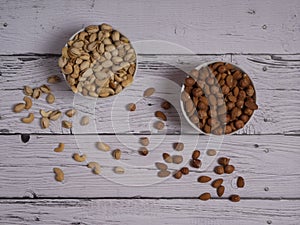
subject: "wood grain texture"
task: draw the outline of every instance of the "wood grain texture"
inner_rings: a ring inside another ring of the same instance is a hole
[[[300,53],[300,32],[299,25],[300,5],[298,0],[285,1],[284,5],[281,0],[253,1],[199,1],[195,0],[185,1],[128,1],[124,2],[120,0],[107,3],[92,0],[83,2],[79,0],[67,1],[48,1],[44,0],[39,2],[7,1],[2,0],[0,9],[1,19],[0,37],[1,41],[1,54],[16,54],[32,52],[37,53],[59,53],[61,48],[72,34],[87,25],[107,22],[118,28],[133,41],[154,40],[162,40],[174,43],[190,49],[194,52],[202,54],[225,53]],[[181,53],[180,48],[162,48],[162,49],[143,47],[138,53]]]
[[[300,208],[299,200],[290,201],[254,200],[242,200],[238,203],[233,203],[228,201],[212,200],[205,202],[200,201],[196,199],[156,200],[143,199],[139,200],[130,200],[126,199],[114,200],[104,200],[20,200],[14,201],[0,200],[0,222],[4,224],[22,224],[26,225],[39,224],[51,225],[56,224],[102,224],[109,225],[122,224],[126,225],[147,224],[162,224],[166,225],[183,224],[197,225],[204,224],[208,224],[221,225],[225,223],[233,225],[246,225],[250,224],[257,225],[266,224],[283,225],[297,225],[300,218],[299,214]]]
[[[178,95],[182,81],[186,75],[183,71],[188,71],[203,62],[218,60],[232,61],[243,68],[249,73],[256,87],[259,109],[250,122],[239,134],[299,134],[300,118],[299,104],[300,94],[299,84],[300,80],[300,55],[200,55],[196,56],[190,55],[178,56],[160,55],[141,55],[139,59],[139,67],[134,84],[121,94],[106,100],[100,99],[96,102],[75,97],[64,82],[50,86],[57,99],[53,105],[47,105],[44,99],[35,101],[32,110],[38,118],[40,109],[52,110],[60,108],[63,112],[75,105],[82,113],[78,115],[78,120],[82,114],[89,114],[94,122],[91,126],[84,129],[73,129],[73,133],[145,133],[154,132],[152,125],[155,120],[154,112],[159,109],[164,98],[173,102],[175,107],[167,112],[168,119],[167,128],[163,131],[170,134],[179,133],[196,133],[186,122],[182,115],[179,105]],[[57,56],[2,56],[0,63],[1,74],[0,79],[2,101],[0,101],[0,125],[2,133],[17,133],[21,132],[28,133],[70,133],[70,131],[62,128],[60,121],[52,122],[50,129],[41,130],[38,119],[32,124],[20,124],[20,118],[27,115],[27,111],[17,114],[12,113],[12,106],[21,101],[23,97],[22,88],[25,84],[34,87],[39,86],[45,83],[48,76],[55,74],[60,74],[57,65]],[[149,87],[154,87],[158,90],[154,97],[146,99],[142,98],[143,91]],[[137,110],[129,114],[125,106],[132,102],[137,102]]]
[[[23,143],[18,135],[0,135],[2,154],[0,158],[1,177],[0,198],[28,197],[32,198],[39,197],[89,198],[106,197],[132,197],[136,196],[161,198],[162,197],[176,198],[181,197],[196,197],[205,192],[210,192],[213,197],[217,196],[214,189],[208,184],[199,184],[196,179],[201,175],[207,175],[215,179],[220,177],[224,178],[224,184],[226,191],[223,197],[227,197],[231,194],[236,193],[247,198],[300,198],[299,185],[299,163],[300,157],[299,150],[300,136],[265,135],[257,136],[248,136],[244,135],[227,137],[222,140],[213,139],[209,140],[207,136],[185,135],[150,135],[149,155],[145,157],[141,156],[137,152],[141,146],[139,142],[140,135],[104,135],[100,136],[94,135],[32,135],[28,143]],[[201,153],[202,166],[199,170],[191,168],[190,174],[177,181],[174,177],[158,178],[155,162],[163,162],[162,153],[167,152],[172,155],[183,155],[184,161],[180,165],[168,164],[169,169],[172,173],[189,163],[193,149],[199,149]],[[232,165],[236,166],[236,173],[219,176],[212,172],[217,163],[217,158],[222,156],[230,157]],[[92,161],[100,162],[102,172],[100,176],[92,174],[90,169],[86,168],[86,163]],[[61,183],[56,182],[52,171],[53,167],[60,167],[65,173],[65,181]],[[112,147],[110,152],[103,152],[96,149],[95,145],[96,141],[104,141]],[[72,155],[76,152],[87,154],[88,162],[78,163],[73,160]],[[236,176],[244,176],[246,183],[245,189],[237,189],[235,183]],[[221,148],[217,157],[210,157],[205,154],[205,150],[211,148]],[[172,144],[181,140],[185,145],[183,152],[173,151]],[[111,152],[118,147],[122,152],[121,160],[112,159]],[[60,142],[65,143],[65,151],[56,154],[53,150]],[[126,169],[124,174],[113,174],[114,166],[120,166]]]

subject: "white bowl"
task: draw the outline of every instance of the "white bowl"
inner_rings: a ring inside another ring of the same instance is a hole
[[[188,116],[185,109],[184,103],[181,97],[181,95],[183,92],[185,88],[185,84],[183,83],[181,90],[180,97],[180,104],[182,112],[186,120],[190,125],[192,127],[199,133],[209,135],[213,133],[207,133],[202,130],[193,123]],[[257,103],[256,92],[256,90],[254,84],[249,75],[247,72],[231,62],[221,61],[211,61],[202,64],[196,67],[195,69],[199,71],[201,68],[206,67],[211,64],[218,62],[228,63],[234,66],[242,71],[248,75],[249,79],[250,79],[255,91],[255,93],[254,95]],[[245,127],[252,119],[256,110],[254,110],[252,115],[250,116],[249,120],[245,123],[243,127],[235,131],[228,134],[223,133],[222,135],[231,135],[236,133]]]

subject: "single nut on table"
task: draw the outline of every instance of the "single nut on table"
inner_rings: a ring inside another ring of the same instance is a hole
[[[149,152],[147,148],[145,147],[141,147],[139,151],[139,154],[143,156],[149,155],[148,154]]]
[[[164,121],[167,121],[167,117],[166,116],[163,112],[159,111],[156,111],[155,114],[156,117]]]
[[[230,159],[225,157],[222,157],[218,159],[218,163],[223,166],[227,166],[229,163]]]
[[[53,104],[55,100],[55,96],[51,93],[49,93],[46,98],[46,100],[49,104]]]
[[[222,185],[223,181],[223,179],[221,178],[214,180],[211,185],[213,186],[211,187],[217,188]]]
[[[32,88],[28,86],[24,86],[24,87],[23,91],[25,95],[30,96],[32,96],[33,92],[33,89]]]
[[[210,177],[206,176],[201,176],[199,177],[198,178],[198,182],[202,183],[206,183],[210,181],[212,179]]]
[[[156,121],[154,124],[154,128],[158,130],[163,130],[165,126],[165,124],[161,121]]]
[[[235,202],[239,202],[240,200],[240,196],[235,194],[233,195],[232,195],[229,197],[230,201]]]
[[[167,153],[163,153],[162,156],[165,162],[169,163],[173,163],[173,159],[171,155]]]
[[[245,186],[245,182],[243,177],[239,176],[237,180],[237,187],[239,188],[243,188]]]
[[[200,168],[202,164],[202,161],[198,159],[191,159],[190,163],[190,167],[191,166],[195,168]]]
[[[173,146],[174,150],[178,151],[182,151],[184,148],[184,144],[180,142],[176,142],[178,143],[174,143]]]
[[[69,117],[73,117],[77,112],[78,111],[74,109],[70,109],[66,111],[65,114]]]
[[[189,168],[187,167],[182,167],[180,170],[183,175],[188,175],[189,173]]]
[[[123,167],[117,166],[118,167],[114,167],[114,172],[117,174],[124,174],[125,173],[125,169]]]
[[[230,174],[235,170],[235,167],[232,165],[227,165],[226,167],[225,165],[224,171],[225,173]]]
[[[79,153],[74,153],[72,157],[73,157],[74,160],[78,162],[82,162],[86,161],[86,157],[87,158],[85,154],[80,155]]]
[[[91,168],[93,173],[97,175],[100,174],[101,170],[101,168],[99,164],[100,163],[94,162],[89,162],[87,165],[88,168]]]
[[[178,171],[174,173],[173,177],[177,179],[180,179],[182,177],[182,173],[179,169]]]
[[[96,146],[98,149],[106,152],[110,150],[110,146],[107,144],[103,142],[96,142]]]
[[[155,165],[157,169],[162,170],[167,170],[168,168],[169,167],[165,164],[160,162],[156,162]]]
[[[89,117],[87,116],[83,116],[81,119],[80,124],[81,126],[85,126],[89,124]]]
[[[34,88],[36,89],[33,89],[32,97],[35,99],[38,99],[41,95],[42,93],[40,89],[38,88]]]
[[[49,119],[45,117],[41,118],[41,121],[40,121],[42,129],[45,129],[49,127],[50,123]]]
[[[25,117],[21,119],[23,123],[29,123],[33,122],[34,118],[34,114],[33,113],[29,113],[28,117]]]
[[[194,160],[199,158],[201,153],[200,152],[199,150],[194,150],[192,154],[192,159],[194,159]]]
[[[167,177],[172,173],[170,171],[166,170],[160,170],[162,171],[158,171],[157,176],[158,174],[158,177],[164,178],[162,177]]]
[[[145,90],[143,96],[144,97],[149,97],[155,93],[155,88],[149,88]]]
[[[162,108],[166,110],[170,109],[171,108],[171,104],[167,101],[164,101],[161,105]]]
[[[149,139],[146,137],[141,137],[140,139],[140,143],[144,146],[148,146],[149,144]]]
[[[209,200],[211,198],[211,194],[209,193],[204,193],[200,195],[199,198],[200,200],[205,201]]]
[[[32,101],[30,97],[26,96],[23,98],[23,99],[25,103],[25,109],[27,110],[31,108],[32,106]]]
[[[55,180],[59,182],[62,182],[64,179],[64,172],[59,168],[53,168],[53,172],[55,173]]]
[[[132,103],[129,103],[127,107],[129,111],[135,111],[136,109],[136,104]]]
[[[65,147],[64,143],[59,143],[58,148],[57,146],[54,150],[54,152],[62,152],[64,149],[64,145]]]
[[[47,78],[47,82],[51,84],[53,84],[57,83],[61,81],[60,77],[56,76],[58,75],[52,75],[54,76],[50,76]]]
[[[62,122],[62,126],[67,129],[68,129],[72,128],[72,123],[68,121],[64,120]]]
[[[225,191],[225,187],[221,185],[221,187],[220,185],[217,189],[217,193],[218,197],[222,197]]]
[[[217,166],[214,168],[214,172],[217,174],[223,174],[224,172],[224,167],[222,166]]]
[[[112,156],[117,160],[119,160],[121,157],[121,150],[119,149],[117,149],[112,152]]]
[[[136,69],[136,54],[129,40],[122,34],[107,24],[103,24],[101,25],[91,25],[85,28],[74,35],[73,36],[62,50],[62,54],[58,61],[58,64],[62,71],[67,82],[74,93],[80,93],[84,96],[97,97],[105,98],[119,93],[125,88],[129,86],[133,81]]]
[[[15,105],[13,111],[16,113],[18,113],[24,110],[25,108],[25,104],[23,103],[19,103]]]
[[[209,156],[215,156],[217,152],[217,151],[213,149],[208,149],[210,150],[207,150],[206,154]]]

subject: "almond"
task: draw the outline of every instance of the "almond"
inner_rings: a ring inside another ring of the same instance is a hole
[[[214,169],[215,173],[219,174],[223,174],[224,172],[224,167],[222,166],[216,166]]]
[[[222,185],[223,181],[223,179],[221,178],[214,180],[211,185],[213,186],[211,187],[217,188]]]
[[[239,176],[237,180],[237,186],[238,188],[242,188],[246,185],[245,184],[244,178]]]
[[[163,112],[159,111],[156,111],[155,114],[156,117],[164,121],[167,121],[167,117],[166,116]]]
[[[235,170],[235,167],[232,165],[229,165],[225,166],[225,170],[224,168],[225,172],[225,173],[230,174]]]
[[[204,193],[200,195],[199,198],[200,200],[205,201],[209,200],[211,197],[210,193]]]
[[[221,185],[221,187],[220,185],[217,189],[217,195],[220,197],[222,197],[224,193],[225,189],[225,187]]]
[[[240,196],[235,194],[233,195],[232,195],[229,197],[230,201],[235,202],[239,202],[240,200]]]
[[[210,181],[212,179],[210,177],[206,176],[201,176],[199,177],[198,178],[198,182],[202,183],[206,183]]]
[[[225,157],[222,157],[218,159],[218,163],[223,166],[227,166],[229,163],[230,159]]]

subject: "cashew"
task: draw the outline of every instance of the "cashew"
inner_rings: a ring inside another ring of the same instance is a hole
[[[51,91],[50,87],[47,85],[45,84],[41,86],[40,89],[43,93],[49,94]]]
[[[60,117],[62,113],[58,110],[54,110],[56,111],[51,112],[49,116],[49,119],[55,121],[60,118]]]
[[[31,108],[32,106],[32,101],[30,97],[27,96],[26,95],[23,99],[25,103],[25,109],[27,109],[27,110]]]
[[[28,117],[25,117],[21,119],[23,123],[31,123],[34,119],[34,114],[33,113],[29,113]]]
[[[72,123],[68,121],[64,121],[66,120],[62,121],[62,125],[63,127],[68,129],[72,128]]]
[[[13,111],[16,113],[18,113],[24,110],[25,108],[25,104],[23,103],[19,103],[15,105]]]
[[[58,147],[57,147],[53,150],[56,152],[62,152],[64,149],[64,143],[59,143]]]
[[[73,117],[76,113],[77,111],[75,109],[71,109],[67,111],[66,112],[65,114],[69,117]]]
[[[79,153],[74,153],[73,155],[73,159],[78,162],[82,162],[86,160],[86,155],[85,154],[81,155],[77,154]]]
[[[62,182],[64,179],[64,175],[63,171],[59,168],[53,168],[53,172],[55,173],[55,180],[59,182]]]
[[[97,142],[96,145],[99,150],[105,151],[109,151],[110,150],[110,146],[107,144],[103,142]]]
[[[50,104],[54,103],[55,99],[55,96],[51,93],[49,93],[46,98],[46,101]]]
[[[45,117],[41,118],[41,121],[40,121],[42,129],[45,129],[49,127],[50,123],[49,124],[49,119]]]
[[[87,166],[89,168],[91,168],[93,173],[96,174],[100,174],[101,170],[100,169],[100,165],[96,162],[89,162]]]
[[[53,111],[51,111],[51,110],[46,112],[46,111],[41,109],[40,112],[41,116],[47,118],[51,115]]]

